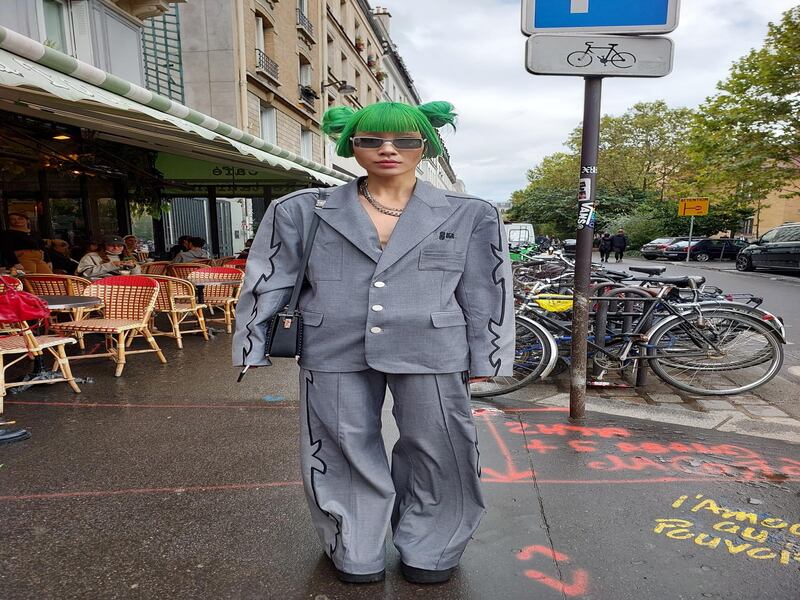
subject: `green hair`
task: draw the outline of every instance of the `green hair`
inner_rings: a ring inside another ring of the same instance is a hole
[[[381,102],[367,106],[357,111],[349,107],[332,107],[323,114],[322,130],[327,134],[337,139],[336,152],[341,157],[353,157],[353,150],[350,138],[358,132],[403,132],[418,131],[427,141],[424,154],[424,158],[433,158],[443,153],[443,147],[436,129],[450,124],[455,130],[454,122],[456,117],[453,105],[443,101],[434,101],[423,105],[415,106],[397,102]]]

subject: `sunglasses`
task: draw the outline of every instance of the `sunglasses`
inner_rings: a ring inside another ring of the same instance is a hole
[[[366,149],[380,149],[386,142],[390,143],[398,150],[417,150],[422,148],[427,140],[424,138],[406,137],[400,138],[383,138],[373,137],[358,136],[350,138],[355,147]]]

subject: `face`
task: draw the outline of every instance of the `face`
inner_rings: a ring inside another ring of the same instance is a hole
[[[58,240],[53,242],[53,249],[57,252],[63,255],[68,255],[69,251],[68,243],[62,240]]]
[[[380,177],[394,177],[413,174],[424,153],[425,147],[424,142],[418,142],[398,141],[397,144],[401,146],[415,145],[419,144],[419,148],[398,148],[387,140],[404,140],[410,138],[416,140],[422,140],[421,134],[417,131],[400,133],[384,132],[358,132],[352,140],[354,156],[358,163],[366,170],[368,174]],[[385,140],[378,148],[370,147],[377,144],[374,139]]]
[[[123,248],[123,244],[118,244],[114,243],[116,244],[108,244],[106,245],[106,249],[107,253],[112,254],[119,254],[122,252]]]
[[[25,217],[14,214],[10,214],[9,217],[9,224],[11,228],[16,229],[21,229],[28,230],[28,221]]]
[[[137,238],[133,237],[126,237],[124,241],[125,241],[125,244],[129,250],[135,250],[138,244],[138,242]]]

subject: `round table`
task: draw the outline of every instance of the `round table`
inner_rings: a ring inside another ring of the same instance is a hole
[[[209,286],[219,286],[224,285],[239,286],[242,284],[242,280],[219,279],[218,280],[206,279],[197,281],[193,281],[190,277],[186,279],[196,287],[196,296],[198,304],[204,304],[204,287]]]
[[[79,308],[85,308],[98,307],[102,305],[102,301],[99,297],[81,296],[59,295],[41,295],[40,298],[45,301],[51,310],[67,310]]]

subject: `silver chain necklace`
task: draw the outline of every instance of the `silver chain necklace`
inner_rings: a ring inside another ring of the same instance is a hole
[[[398,218],[402,215],[404,209],[389,208],[379,203],[369,192],[367,182],[367,178],[363,178],[359,184],[359,191],[370,204],[379,212],[386,215]]]

